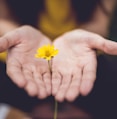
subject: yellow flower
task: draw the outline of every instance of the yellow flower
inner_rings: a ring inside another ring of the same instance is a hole
[[[37,49],[37,54],[35,54],[35,57],[38,58],[43,58],[47,60],[51,60],[51,58],[52,58],[58,54],[58,50],[54,48],[53,44],[52,47],[49,43],[48,45],[45,45]]]
[[[58,54],[58,50],[54,48],[53,44],[52,47],[49,43],[48,45],[43,46],[37,49],[37,54],[35,54],[35,57],[38,58],[43,58],[47,60],[48,60],[48,64],[49,66],[50,72],[52,72],[51,69],[52,71],[50,63],[49,59],[50,60],[55,56]],[[54,115],[54,119],[57,119],[57,114],[58,110],[57,112],[58,106],[58,104],[56,100],[55,101],[55,106]]]

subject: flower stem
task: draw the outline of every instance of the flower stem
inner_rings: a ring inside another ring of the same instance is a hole
[[[54,119],[57,119],[58,105],[58,103],[55,99],[55,103],[54,114]]]
[[[57,119],[58,107],[58,103],[55,99],[55,103],[54,112],[54,119]],[[52,69],[50,63],[50,61],[48,61],[48,64],[50,72],[52,73]]]
[[[51,74],[52,72],[52,70],[50,62],[51,63],[48,59],[48,64],[50,72]]]

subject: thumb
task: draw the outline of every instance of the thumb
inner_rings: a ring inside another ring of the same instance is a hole
[[[12,31],[10,32],[9,32],[0,38],[0,52],[2,52],[18,44],[19,44],[20,41],[19,42],[19,38],[20,40],[18,32],[16,31]]]
[[[106,39],[100,36],[96,36],[98,37],[93,38],[92,42],[90,42],[91,46],[91,48],[97,49],[103,51],[105,53],[106,53],[110,55],[117,55],[117,42]]]

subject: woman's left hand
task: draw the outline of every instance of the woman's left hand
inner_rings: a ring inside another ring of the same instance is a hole
[[[58,38],[54,41],[54,44],[57,49],[59,49],[59,53],[54,59],[53,57],[52,66],[52,93],[58,101],[62,101],[65,99],[69,101],[72,101],[76,99],[76,97],[80,95],[80,94],[85,96],[86,95],[90,93],[93,87],[96,77],[97,62],[96,49],[98,50],[98,49],[106,53],[113,55],[117,55],[117,43],[109,40],[105,39],[99,35],[94,33],[88,32],[84,30],[76,30],[66,33]]]

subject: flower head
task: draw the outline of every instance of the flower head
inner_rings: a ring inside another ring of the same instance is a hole
[[[51,60],[51,58],[52,58],[58,54],[58,50],[54,48],[53,44],[52,47],[49,43],[48,45],[45,45],[37,49],[37,54],[35,54],[35,57],[38,58],[43,58],[47,60]]]

